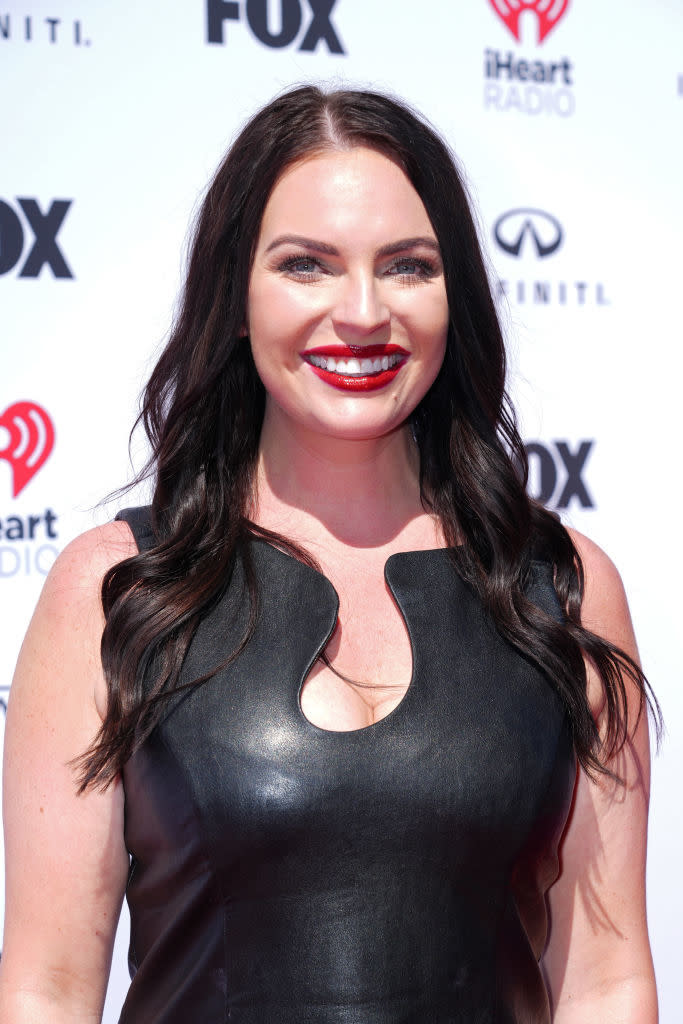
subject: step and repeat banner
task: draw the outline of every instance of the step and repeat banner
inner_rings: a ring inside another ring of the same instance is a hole
[[[510,347],[511,383],[529,452],[532,491],[604,547],[618,565],[627,587],[643,659],[663,709],[668,734],[654,764],[648,892],[651,934],[664,1024],[678,1024],[682,925],[680,780],[683,776],[680,599],[677,586],[683,567],[676,531],[681,503],[679,410],[681,405],[680,247],[683,230],[683,2],[676,0],[199,0],[102,3],[82,0],[18,0],[0,5],[1,161],[0,168],[0,700],[3,713],[21,639],[46,573],[67,540],[116,511],[102,498],[128,480],[145,452],[139,441],[127,449],[140,389],[168,329],[184,265],[187,229],[209,177],[241,122],[275,93],[297,82],[366,87],[399,94],[421,110],[452,144],[466,171]],[[104,1019],[116,1022],[127,983],[124,909]]]

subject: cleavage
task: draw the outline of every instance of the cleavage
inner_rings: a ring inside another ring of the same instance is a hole
[[[336,627],[321,657],[315,662],[302,687],[300,701],[302,713],[314,726],[333,731],[345,731],[363,728],[376,723],[389,714],[400,704],[410,684],[413,662],[410,640],[404,619],[384,579],[362,578],[351,583],[343,579],[334,580],[339,597],[340,609]]]

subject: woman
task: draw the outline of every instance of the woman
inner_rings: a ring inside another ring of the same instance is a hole
[[[646,698],[623,588],[607,556],[527,498],[518,471],[525,454],[506,405],[503,343],[465,193],[448,151],[430,128],[405,107],[379,95],[305,87],[276,99],[245,127],[217,173],[198,220],[182,308],[175,329],[146,389],[143,416],[153,446],[154,502],[76,540],[60,557],[46,585],[20,657],[7,719],[6,803],[7,913],[0,1002],[2,1022],[99,1020],[116,922],[125,886],[131,910],[133,982],[120,1020],[137,1024],[329,1022],[654,1022],[657,1006],[643,905],[648,766]]]

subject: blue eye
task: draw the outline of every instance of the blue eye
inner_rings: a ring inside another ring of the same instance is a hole
[[[308,256],[299,255],[289,257],[280,263],[278,269],[283,272],[288,272],[299,276],[306,277],[311,276],[319,272],[321,268],[317,260]]]
[[[391,265],[388,271],[390,275],[409,281],[414,281],[433,276],[436,272],[436,267],[428,261],[422,259],[405,257],[397,260]]]

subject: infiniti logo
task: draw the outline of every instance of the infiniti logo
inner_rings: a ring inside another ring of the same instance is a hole
[[[518,208],[508,211],[500,216],[494,225],[494,239],[502,250],[515,257],[521,257],[526,238],[534,248],[538,258],[544,258],[556,252],[563,240],[563,229],[558,220],[546,211],[532,208]]]

